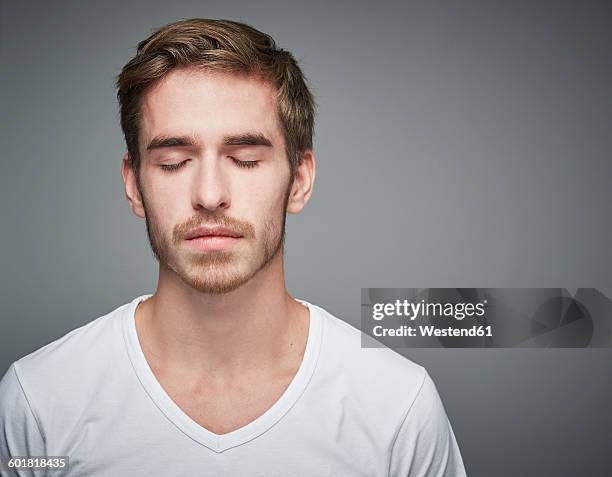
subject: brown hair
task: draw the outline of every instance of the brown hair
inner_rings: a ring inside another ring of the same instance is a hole
[[[277,94],[278,113],[285,140],[285,148],[289,161],[292,181],[304,150],[311,149],[314,124],[315,101],[306,84],[306,80],[295,59],[290,52],[277,47],[272,37],[248,25],[233,21],[196,18],[177,21],[163,26],[138,44],[136,55],[124,66],[116,80],[117,93],[120,109],[120,119],[132,167],[138,176],[140,161],[138,141],[142,99],[148,90],[175,68],[191,67],[261,76],[275,87]]]

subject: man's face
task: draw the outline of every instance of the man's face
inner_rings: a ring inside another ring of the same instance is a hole
[[[290,184],[290,170],[277,111],[276,94],[272,86],[255,77],[242,75],[201,72],[193,70],[174,70],[144,97],[140,134],[141,165],[139,179],[148,235],[153,252],[162,265],[174,271],[185,283],[202,292],[217,294],[229,292],[244,284],[283,250],[286,207]],[[201,226],[224,226],[240,235],[237,239],[207,239],[187,240],[188,233]]]

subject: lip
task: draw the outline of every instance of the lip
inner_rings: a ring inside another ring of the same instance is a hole
[[[186,237],[186,240],[191,240],[203,238],[214,237],[218,237],[239,238],[243,236],[236,232],[235,232],[228,228],[224,227],[208,227],[199,227],[189,232]]]
[[[241,240],[241,237],[237,237],[217,235],[208,235],[206,236],[202,236],[187,240],[188,244],[193,248],[199,251],[206,251],[223,250],[231,247]]]

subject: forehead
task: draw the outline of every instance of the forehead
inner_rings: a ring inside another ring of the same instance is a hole
[[[191,69],[178,69],[171,72],[145,94],[142,103],[141,130],[140,134],[141,144],[159,134],[194,134],[202,138],[204,143],[213,143],[220,138],[227,135],[258,131],[269,137],[278,140],[283,138],[278,120],[276,91],[270,83],[256,76],[233,73],[202,71]]]

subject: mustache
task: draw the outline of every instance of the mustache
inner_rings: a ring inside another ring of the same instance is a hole
[[[254,238],[255,234],[254,227],[248,222],[224,216],[221,216],[206,220],[201,217],[195,217],[175,227],[173,238],[176,244],[187,238],[190,232],[198,228],[212,228],[221,227],[226,228],[235,233],[245,238]]]

